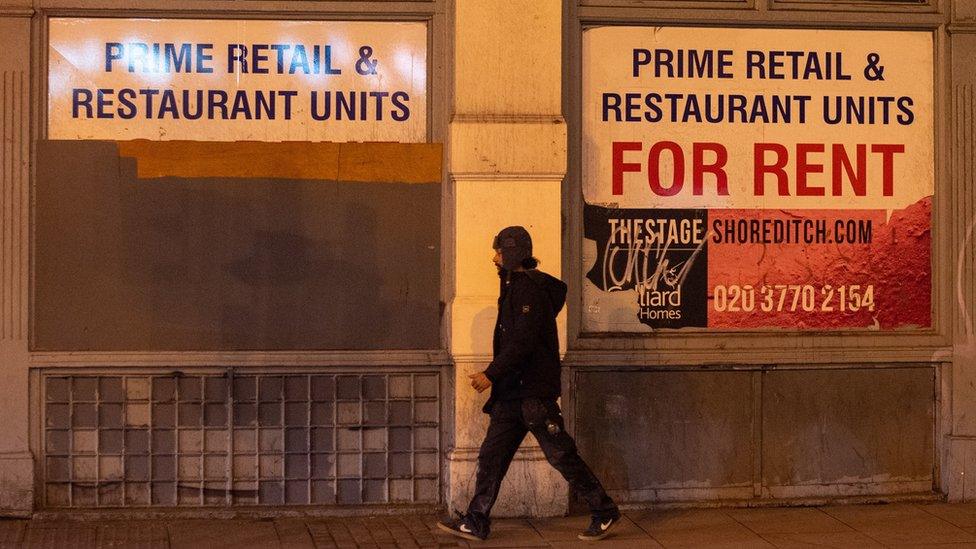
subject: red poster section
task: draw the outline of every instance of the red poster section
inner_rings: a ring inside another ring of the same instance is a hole
[[[891,212],[889,219],[885,210],[793,210],[711,209],[708,215],[711,232],[708,246],[708,327],[734,329],[768,328],[823,329],[863,328],[887,329],[931,326],[931,197],[925,197],[907,208]]]

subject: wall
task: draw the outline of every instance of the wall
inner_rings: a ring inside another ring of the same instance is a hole
[[[148,377],[177,371],[212,376],[229,369],[250,374],[338,375],[401,372],[440,376],[442,503],[463,509],[472,489],[477,450],[487,422],[480,410],[484,398],[467,388],[467,375],[488,364],[497,285],[489,260],[491,236],[502,226],[521,223],[532,231],[543,268],[568,280],[571,290],[568,310],[561,319],[567,350],[563,405],[584,452],[619,499],[635,504],[721,500],[762,502],[785,498],[943,496],[956,500],[975,498],[976,442],[973,372],[976,361],[973,252],[974,77],[970,69],[976,53],[976,10],[965,0],[894,1],[654,0],[391,2],[213,2],[205,13],[234,17],[341,18],[363,16],[430,21],[431,83],[430,142],[445,144],[441,204],[440,336],[436,347],[418,350],[330,351],[252,351],[160,350],[89,351],[29,350],[32,249],[30,198],[39,156],[33,140],[44,139],[46,15],[167,16],[189,13],[180,2],[89,0],[9,0],[0,7],[0,105],[0,168],[2,251],[0,277],[0,379],[9,390],[0,404],[6,427],[0,442],[0,511],[22,516],[43,505],[41,459],[46,426],[40,424],[47,380],[69,376]],[[605,337],[580,334],[582,209],[580,190],[580,39],[582,25],[598,23],[840,28],[904,28],[930,30],[935,38],[936,96],[936,198],[933,207],[933,328],[907,334],[819,333],[672,334],[648,337]],[[568,507],[566,486],[530,440],[518,454],[498,505],[498,514],[559,514]]]

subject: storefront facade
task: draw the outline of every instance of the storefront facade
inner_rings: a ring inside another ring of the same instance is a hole
[[[441,507],[450,364],[441,333],[443,154],[446,108],[443,63],[443,6],[435,2],[395,3],[307,5],[285,11],[268,3],[244,14],[238,5],[188,11],[179,6],[35,5],[5,10],[11,65],[5,73],[5,172],[10,178],[5,257],[23,268],[8,268],[12,342],[7,383],[34,393],[9,399],[11,423],[29,429],[7,441],[21,449],[5,454],[4,504],[12,513],[88,509],[210,509],[340,508],[387,505],[419,510]]]
[[[903,2],[773,2],[685,3],[670,10],[653,3],[580,2],[566,31],[571,50],[567,84],[570,123],[569,198],[573,280],[581,307],[570,313],[570,365],[579,444],[594,457],[617,498],[637,503],[694,500],[752,501],[900,496],[965,498],[966,399],[961,381],[970,352],[967,320],[972,298],[971,179],[967,171],[968,88],[960,69],[972,61],[965,3]],[[930,117],[896,120],[870,104],[873,100],[932,105]],[[888,168],[867,166],[869,148],[876,154],[887,144],[915,159]],[[687,243],[672,234],[672,249],[652,231],[684,222],[689,227]],[[887,295],[887,303],[851,296],[851,290]],[[875,228],[875,235],[854,237],[856,226]],[[841,57],[860,63],[846,70],[835,64]],[[872,62],[884,58],[887,72],[876,74]],[[902,169],[902,190],[890,188]],[[879,222],[865,222],[872,210],[880,212]],[[675,292],[667,277],[681,277]],[[851,182],[877,187],[845,188]],[[910,85],[897,85],[899,72]]]
[[[56,0],[0,6],[2,87],[2,360],[4,436],[0,442],[0,509],[8,515],[86,510],[201,513],[463,508],[470,495],[485,417],[466,377],[489,363],[498,284],[488,246],[499,228],[517,223],[530,229],[543,268],[571,286],[567,310],[560,318],[565,354],[563,409],[582,451],[617,500],[633,505],[921,498],[971,499],[974,340],[972,63],[976,58],[976,11],[965,2],[939,1],[414,1],[137,5]],[[527,440],[506,479],[498,514],[550,515],[571,509],[574,500],[535,444]]]

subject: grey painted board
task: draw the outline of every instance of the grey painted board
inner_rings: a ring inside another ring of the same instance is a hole
[[[701,488],[751,485],[753,476],[752,434],[754,421],[752,373],[746,372],[656,372],[593,371],[579,373],[576,379],[576,434],[581,453],[609,490],[636,490],[674,488]]]
[[[437,184],[361,183],[330,181],[251,179],[136,179],[134,160],[119,159],[113,142],[41,141],[37,147],[33,329],[33,350],[179,350],[430,349],[439,348],[440,188]]]
[[[881,369],[860,369],[768,371],[763,374],[763,479],[765,485],[844,484],[926,480],[933,478],[934,460],[933,432],[935,423],[934,415],[935,375],[932,368],[885,368]]]

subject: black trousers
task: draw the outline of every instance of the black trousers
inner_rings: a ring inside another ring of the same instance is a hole
[[[490,415],[490,423],[479,453],[475,492],[467,513],[484,527],[488,526],[490,512],[497,498],[502,481],[516,452],[527,433],[531,432],[537,440],[549,463],[559,471],[572,487],[587,503],[593,515],[601,518],[616,513],[618,509],[593,473],[579,455],[574,439],[565,431],[561,413],[555,400],[526,399],[522,400],[501,400],[494,403]]]

